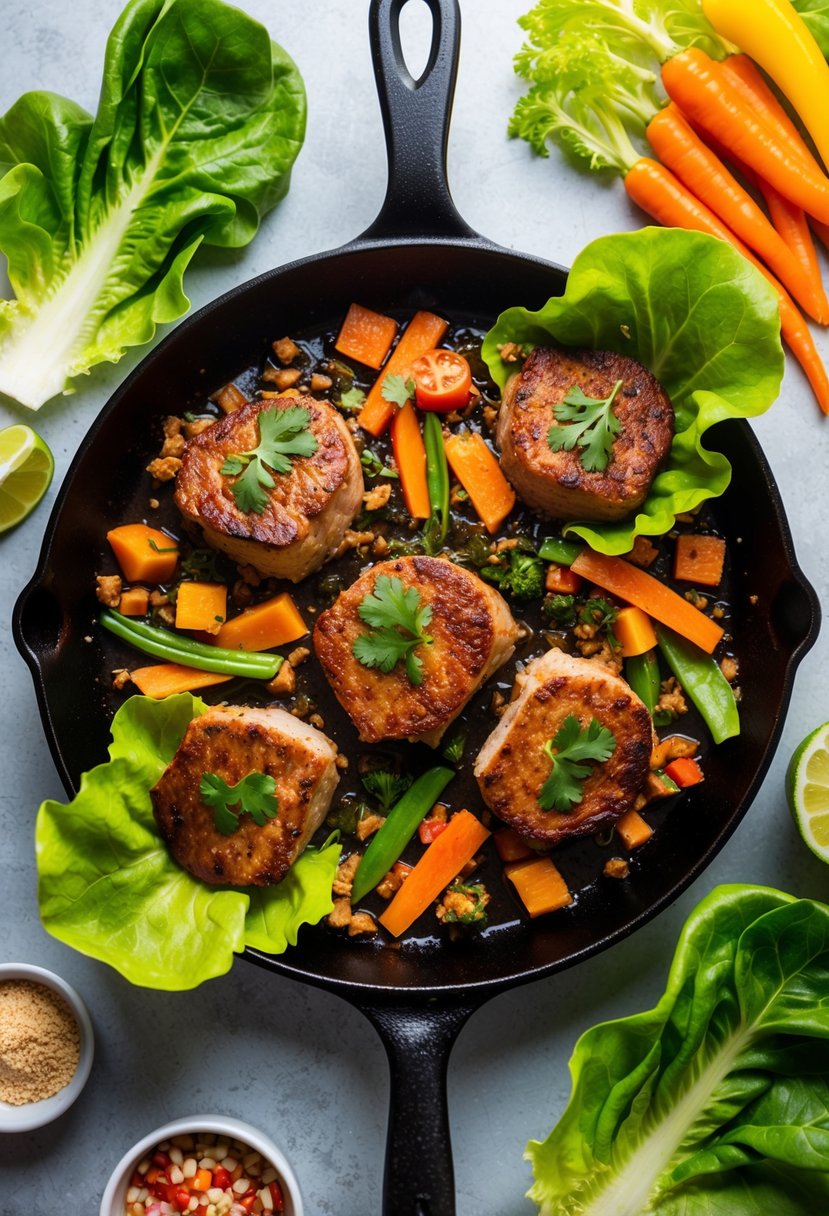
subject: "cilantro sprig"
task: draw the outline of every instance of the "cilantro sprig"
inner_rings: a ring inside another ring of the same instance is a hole
[[[265,511],[268,499],[266,491],[273,488],[275,484],[271,471],[282,475],[291,472],[291,458],[311,456],[318,449],[318,441],[309,429],[310,413],[306,407],[292,406],[285,409],[274,407],[261,411],[258,417],[259,439],[257,446],[247,452],[230,454],[225,460],[220,471],[222,475],[238,477],[231,487],[236,504],[241,512],[261,514]]]
[[[215,827],[224,835],[232,835],[239,826],[240,815],[248,813],[256,825],[262,827],[278,815],[278,800],[275,790],[275,782],[273,777],[260,772],[250,772],[232,787],[215,773],[203,773],[199,788],[201,798],[213,811]]]
[[[406,379],[397,374],[391,373],[384,378],[381,387],[381,394],[384,399],[402,408],[406,402],[415,397],[415,382],[412,378]]]
[[[418,646],[432,644],[433,638],[424,632],[432,617],[431,605],[423,604],[419,593],[415,587],[406,587],[398,576],[378,575],[373,591],[362,600],[358,607],[358,614],[372,629],[354,640],[352,651],[360,663],[369,668],[378,668],[385,673],[390,673],[399,662],[404,662],[407,677],[412,685],[419,686],[423,680],[422,661],[414,652]]]
[[[603,763],[611,757],[616,747],[616,737],[593,716],[587,728],[582,728],[578,718],[570,713],[564,720],[560,728],[543,748],[552,763],[552,771],[539,792],[538,801],[542,810],[566,813],[583,800],[583,784],[592,771],[588,762]]]
[[[572,387],[553,410],[554,416],[559,425],[550,427],[547,438],[550,449],[555,452],[562,450],[571,451],[578,446],[577,455],[584,469],[589,472],[604,470],[609,462],[614,439],[620,433],[621,423],[611,409],[624,380],[618,379],[608,396],[602,399],[589,397],[577,386]]]

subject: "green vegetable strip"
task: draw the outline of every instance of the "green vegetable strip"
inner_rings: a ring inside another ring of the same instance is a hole
[[[172,633],[166,630],[135,621],[109,610],[103,610],[99,622],[110,632],[143,652],[166,661],[215,673],[262,679],[272,679],[283,663],[283,656],[220,648]]]
[[[441,545],[445,541],[449,524],[449,501],[450,485],[447,460],[445,452],[442,428],[438,415],[433,412],[426,412],[424,420],[424,441],[427,463],[427,482],[432,515],[438,518],[440,524],[439,537]]]
[[[390,811],[384,824],[372,838],[356,871],[352,887],[351,902],[356,903],[372,890],[399,858],[420,824],[455,774],[455,769],[438,766],[422,774]]]
[[[716,744],[740,734],[739,714],[733,691],[715,659],[669,629],[659,625],[656,630],[660,651],[683,690],[697,708],[710,731]]]
[[[570,566],[582,552],[584,548],[583,543],[572,542],[559,538],[546,538],[541,544],[538,555],[542,560],[554,562],[563,565]]]
[[[651,650],[643,654],[631,657],[625,660],[625,678],[630,686],[648,708],[649,712],[653,715],[660,692],[660,673],[657,655],[655,650]]]

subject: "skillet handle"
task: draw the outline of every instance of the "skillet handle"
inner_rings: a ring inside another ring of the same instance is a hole
[[[400,13],[408,0],[372,0],[369,13],[370,45],[386,139],[388,162],[388,182],[385,200],[376,219],[361,236],[368,239],[429,236],[476,239],[477,234],[465,223],[453,204],[447,181],[446,158],[450,117],[456,81],[460,39],[460,13],[458,0],[424,0],[432,16],[432,38],[427,64],[419,80],[414,80],[405,64],[400,34]]]
[[[455,1191],[446,1088],[448,1058],[459,1032],[477,1005],[436,1009],[359,1005],[380,1035],[389,1060],[391,1087],[383,1198],[383,1216],[455,1216]]]

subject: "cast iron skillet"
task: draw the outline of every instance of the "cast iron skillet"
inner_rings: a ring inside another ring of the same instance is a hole
[[[458,57],[460,17],[457,0],[426,0],[433,20],[431,52],[421,80],[412,80],[401,52],[399,19],[405,0],[372,0],[369,18],[371,45],[388,147],[389,183],[383,207],[368,231],[346,247],[274,270],[229,293],[183,323],[132,374],[101,413],[72,464],[51,517],[36,574],[19,599],[13,620],[16,643],[31,669],[46,734],[63,784],[72,793],[82,772],[102,760],[109,735],[108,663],[91,589],[106,521],[140,517],[147,493],[136,495],[134,447],[155,419],[199,406],[206,394],[245,368],[278,335],[336,326],[352,299],[403,317],[423,307],[487,326],[506,306],[520,303],[534,309],[565,288],[566,272],[560,267],[501,249],[472,231],[454,209],[446,179],[446,144]],[[760,449],[745,423],[718,425],[714,440],[735,468],[732,487],[715,509],[717,528],[727,537],[734,567],[731,588],[744,694],[742,734],[706,756],[706,781],[694,794],[694,814],[666,821],[649,843],[647,860],[628,882],[596,881],[581,891],[574,909],[526,925],[517,921],[463,947],[434,938],[401,950],[352,947],[320,928],[305,930],[297,947],[277,958],[249,950],[248,958],[269,970],[334,991],[363,1011],[381,1034],[391,1065],[392,1092],[383,1209],[394,1216],[449,1216],[455,1209],[445,1078],[449,1051],[464,1022],[485,1000],[506,989],[572,965],[623,938],[668,905],[710,863],[749,806],[773,757],[798,663],[815,639],[819,621],[817,598],[796,563],[779,493]]]

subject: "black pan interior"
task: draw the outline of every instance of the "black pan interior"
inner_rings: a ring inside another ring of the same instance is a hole
[[[54,511],[37,574],[17,605],[15,627],[18,644],[33,670],[42,715],[55,761],[67,790],[77,789],[80,774],[104,758],[112,712],[124,695],[111,693],[110,670],[124,664],[124,650],[98,628],[94,583],[107,526],[147,516],[147,479],[140,474],[157,449],[160,418],[201,408],[207,394],[259,359],[277,336],[335,329],[352,299],[403,318],[422,307],[438,311],[457,324],[487,328],[503,308],[519,303],[534,309],[562,290],[567,276],[560,268],[473,241],[364,244],[269,273],[204,309],[174,332],[120,389],[93,428],[70,470]],[[732,564],[731,601],[743,696],[741,736],[707,752],[705,783],[659,814],[656,835],[632,859],[631,878],[622,882],[600,876],[592,842],[571,846],[560,866],[580,890],[574,906],[530,924],[515,918],[467,942],[436,936],[409,941],[401,950],[341,940],[322,927],[303,930],[298,947],[277,959],[255,954],[255,961],[298,978],[381,997],[421,999],[435,992],[485,990],[567,966],[630,932],[676,896],[715,855],[748,807],[771,760],[790,692],[795,662],[813,640],[818,617],[814,594],[797,569],[782,508],[766,462],[747,425],[731,423],[716,428],[714,441],[735,467],[732,487],[711,512],[716,529],[727,538]]]

